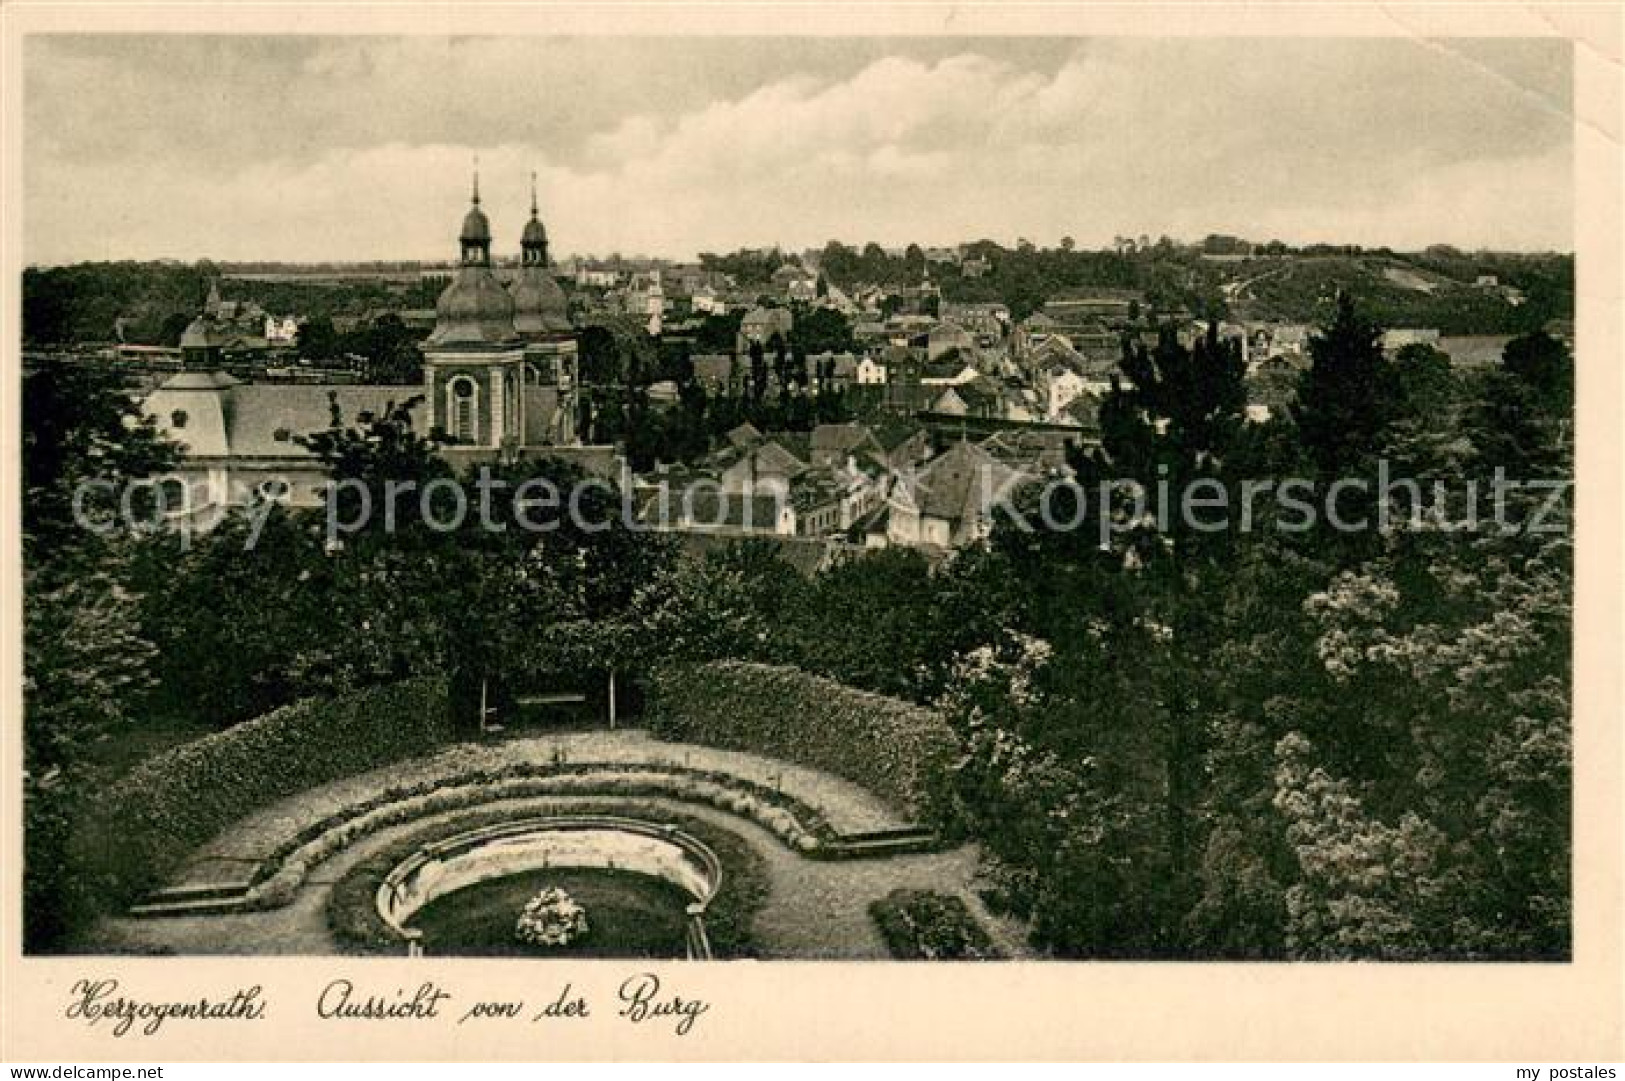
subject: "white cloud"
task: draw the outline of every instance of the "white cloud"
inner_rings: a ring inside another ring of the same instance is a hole
[[[235,59],[219,72],[227,102],[294,66],[306,82],[284,93],[271,126],[201,108],[169,79],[144,84],[117,55],[56,55],[50,73],[29,72],[31,94],[47,96],[29,112],[25,257],[35,261],[150,256],[287,259],[449,257],[475,152],[500,248],[516,248],[530,169],[541,168],[544,211],[559,251],[689,254],[747,244],[814,245],[826,240],[941,243],[987,236],[1104,243],[1116,234],[1237,235],[1413,246],[1439,241],[1468,246],[1569,247],[1571,235],[1570,135],[1554,49],[1501,54],[1430,49],[1408,42],[1111,40],[1088,42],[1046,65],[982,41],[932,55],[877,51],[860,65],[831,55],[783,70],[727,68],[729,92],[705,92],[704,72],[669,51],[641,50],[651,66],[634,75],[603,67],[603,54],[568,42],[427,40],[350,45],[326,41],[278,60]],[[106,76],[122,97],[114,116],[177,114],[196,126],[172,154],[149,146],[164,127],[124,131],[118,157],[88,151],[61,81]],[[283,147],[274,135],[303,125],[311,138]]]

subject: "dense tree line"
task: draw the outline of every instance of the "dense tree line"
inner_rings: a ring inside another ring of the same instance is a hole
[[[23,341],[33,345],[65,345],[115,341],[122,325],[125,342],[175,347],[187,324],[201,311],[211,281],[221,276],[220,268],[206,260],[192,265],[127,261],[25,269],[23,277]],[[407,307],[432,308],[439,290],[431,283],[396,284],[378,280],[358,280],[341,283],[303,283],[232,279],[222,288],[226,299],[251,300],[272,314],[327,318],[347,313],[357,314],[370,308]]]
[[[299,357],[313,363],[355,367],[364,381],[372,384],[399,385],[422,384],[423,362],[419,335],[406,327],[399,315],[390,312],[342,333],[336,330],[331,319],[325,316],[317,316],[307,320],[300,326],[295,344]]]
[[[1172,341],[1124,359],[1136,383],[1109,398],[1104,448],[1079,464],[1080,476],[1207,477],[1234,495],[1247,478],[1303,476],[1324,492],[1339,477],[1375,478],[1381,461],[1401,461],[1426,490],[1443,481],[1446,501],[1423,514],[1397,496],[1392,528],[1340,532],[1323,522],[1305,531],[1124,530],[1108,546],[1063,535],[1001,531],[993,548],[1020,604],[1008,636],[966,656],[941,705],[959,726],[969,754],[958,778],[964,823],[1001,861],[1000,901],[1033,920],[1037,941],[1063,955],[1270,958],[1564,958],[1569,950],[1568,864],[1570,537],[1566,528],[1539,533],[1532,502],[1512,509],[1504,529],[1458,530],[1469,510],[1489,519],[1493,468],[1521,477],[1570,477],[1571,364],[1561,345],[1539,335],[1515,342],[1501,372],[1454,387],[1455,409],[1407,397],[1408,375],[1371,348],[1377,330],[1344,302],[1314,345],[1296,414],[1262,427],[1240,425],[1236,362],[1215,341],[1188,351]],[[1349,519],[1378,511],[1375,498],[1357,496],[1342,505]],[[1524,438],[1507,446],[1503,414],[1511,407]]]

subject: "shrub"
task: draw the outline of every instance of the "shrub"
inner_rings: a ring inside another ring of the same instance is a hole
[[[984,929],[971,914],[959,897],[930,891],[897,889],[871,904],[869,909],[892,956],[904,960],[988,960],[1000,957]]]
[[[82,817],[87,796],[83,785],[66,783],[49,786],[30,783],[24,791],[24,864],[23,889],[24,941],[27,952],[46,952],[72,948],[75,935],[82,930],[95,910],[96,883],[71,856],[77,821]]]
[[[376,896],[384,876],[421,847],[482,826],[533,815],[580,813],[607,814],[674,826],[708,846],[723,865],[723,885],[706,912],[705,927],[716,959],[755,957],[750,925],[768,896],[769,886],[764,859],[742,838],[705,820],[670,812],[658,805],[640,801],[593,801],[565,803],[527,801],[475,809],[452,816],[395,841],[359,862],[339,879],[329,896],[326,912],[329,929],[343,949],[357,953],[402,953],[404,945],[377,913]]]
[[[160,754],[139,765],[105,795],[105,812],[88,820],[81,836],[83,864],[101,871],[103,896],[115,907],[130,904],[174,872],[191,852],[244,815],[308,788],[422,754],[446,740],[448,731],[445,681],[434,677],[368,689],[334,700],[305,700]]]
[[[910,813],[927,816],[936,810],[936,787],[956,746],[952,732],[938,714],[918,706],[855,689],[791,668],[735,661],[722,661],[695,666],[668,667],[653,673],[650,729],[663,737],[759,753],[828,772],[858,784]]]

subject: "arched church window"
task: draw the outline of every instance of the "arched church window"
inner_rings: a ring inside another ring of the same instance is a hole
[[[477,430],[477,387],[471,378],[460,375],[449,384],[450,396],[448,426],[451,436],[460,442],[474,442]]]

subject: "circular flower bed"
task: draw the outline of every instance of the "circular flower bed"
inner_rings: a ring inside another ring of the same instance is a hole
[[[589,926],[585,909],[577,903],[562,888],[552,887],[540,891],[526,903],[516,924],[515,933],[520,942],[547,947],[563,946],[588,933]]]
[[[508,801],[452,813],[381,845],[343,874],[327,900],[328,925],[341,952],[365,954],[399,954],[399,934],[384,923],[375,904],[382,878],[418,849],[478,827],[529,816],[580,813],[621,815],[659,824],[673,824],[711,848],[725,866],[726,884],[706,911],[706,929],[717,958],[756,957],[750,927],[769,893],[764,858],[748,843],[728,829],[661,802],[582,797]],[[592,935],[562,949],[590,956],[682,956],[683,905],[674,891],[676,906],[669,928],[659,914],[669,906],[643,889],[629,896],[623,875],[612,890],[604,887],[604,873],[554,870],[529,877],[492,881],[444,897],[421,910],[413,924],[426,931],[429,952],[462,956],[505,956],[528,949],[514,934],[514,913],[542,887],[562,886],[591,913]]]

